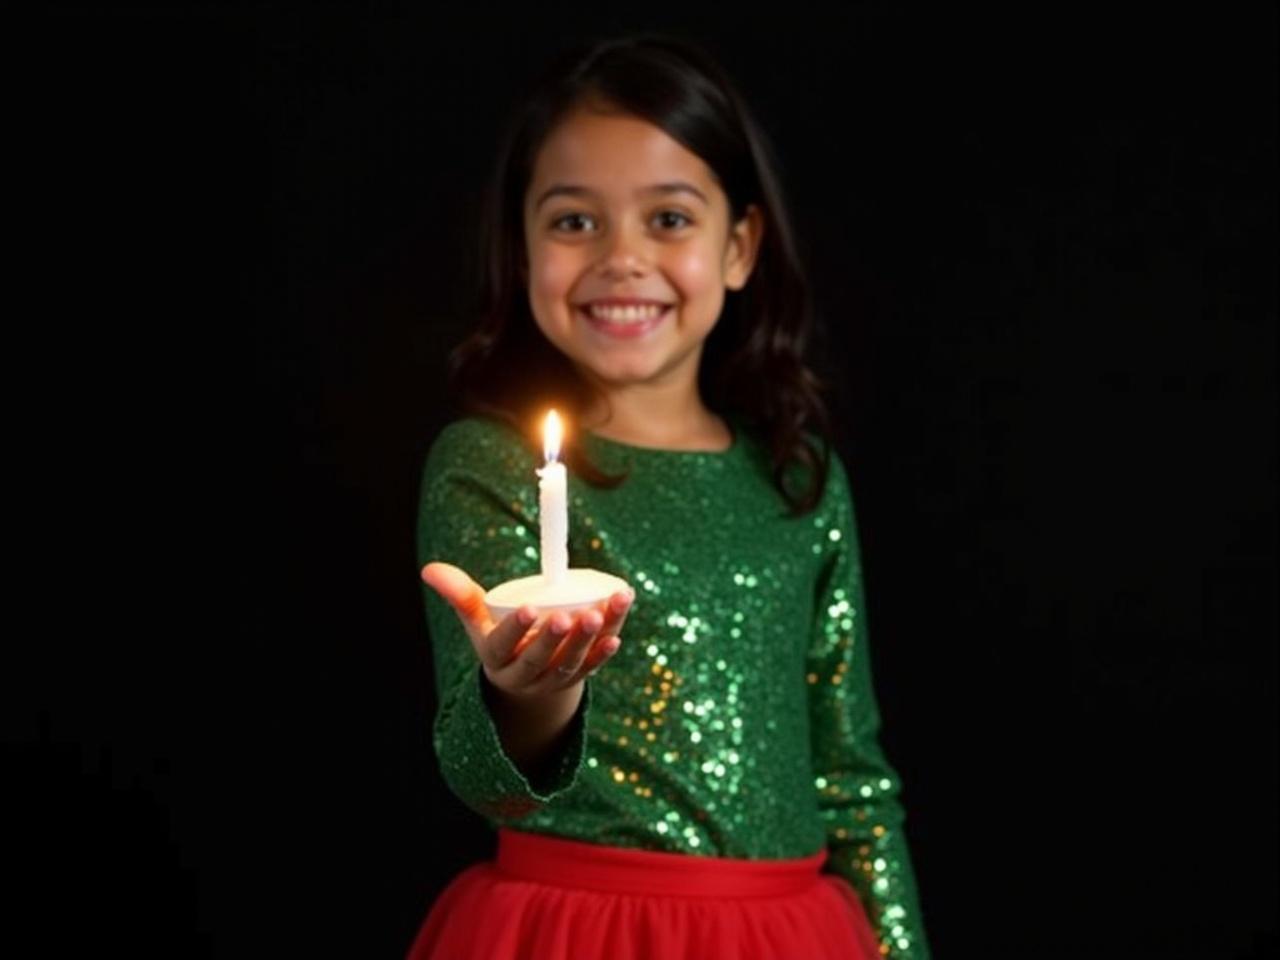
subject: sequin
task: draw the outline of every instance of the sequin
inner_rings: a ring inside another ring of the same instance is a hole
[[[630,473],[616,490],[595,489],[570,474],[570,562],[620,575],[638,590],[618,652],[586,685],[582,704],[555,762],[533,783],[505,757],[486,707],[475,652],[452,612],[423,585],[439,701],[432,737],[442,773],[454,793],[493,824],[619,846],[710,856],[762,859],[803,857],[826,845],[829,868],[852,884],[877,928],[882,955],[917,960],[928,956],[898,794],[900,780],[878,746],[879,718],[871,682],[856,523],[844,466],[836,459],[822,503],[814,513],[792,519],[773,485],[766,449],[736,423],[736,442],[724,453],[666,451],[635,447],[588,435],[583,439],[590,457],[606,471]],[[471,418],[448,426],[432,447],[423,474],[417,541],[419,566],[433,559],[456,563],[485,586],[538,572],[536,479],[539,451],[502,426]]]

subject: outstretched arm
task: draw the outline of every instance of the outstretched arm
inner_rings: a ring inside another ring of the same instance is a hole
[[[578,683],[580,692],[555,704],[546,726],[558,728],[548,738],[544,729],[532,742],[514,729],[522,718],[497,693],[471,635],[487,626],[482,587],[538,572],[536,511],[527,493],[533,464],[525,461],[517,438],[504,436],[499,427],[465,421],[446,428],[431,449],[424,468],[419,503],[417,546],[427,624],[432,646],[438,703],[432,740],[444,780],[463,802],[496,824],[525,817],[572,786],[582,761],[590,702],[589,684]],[[493,641],[495,650],[505,643],[513,653],[526,631],[517,631],[519,610]],[[431,561],[448,561],[437,567]]]

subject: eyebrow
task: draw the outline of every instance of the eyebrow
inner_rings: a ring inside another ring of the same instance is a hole
[[[693,195],[709,206],[710,202],[702,191],[686,181],[672,181],[674,182],[661,183],[642,188],[636,191],[637,195],[655,193],[667,194],[688,193]],[[583,186],[557,183],[542,193],[535,204],[535,210],[541,207],[544,202],[556,196],[593,196],[595,191]]]

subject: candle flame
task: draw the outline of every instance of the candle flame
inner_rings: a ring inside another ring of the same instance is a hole
[[[557,460],[560,450],[562,438],[562,425],[559,417],[555,410],[551,410],[547,415],[544,425],[544,457],[549,463]]]

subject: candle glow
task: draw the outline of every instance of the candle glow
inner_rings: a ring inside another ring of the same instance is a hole
[[[555,410],[551,410],[548,414],[544,423],[544,457],[546,461],[553,462],[557,460],[561,445],[563,432],[562,424]]]

